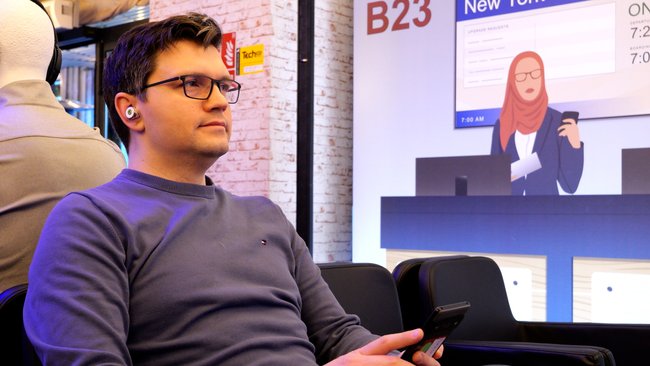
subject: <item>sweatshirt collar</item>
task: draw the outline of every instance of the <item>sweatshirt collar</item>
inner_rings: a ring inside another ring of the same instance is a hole
[[[206,176],[206,184],[202,185],[172,181],[156,176],[131,169],[124,169],[117,178],[120,179],[125,179],[156,189],[165,191],[176,194],[209,198],[215,198],[218,187],[214,185],[214,184],[210,178]]]

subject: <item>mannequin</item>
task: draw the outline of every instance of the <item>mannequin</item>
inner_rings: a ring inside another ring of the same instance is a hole
[[[49,84],[45,79],[54,48],[54,32],[52,24],[45,11],[29,0],[0,1],[0,100],[0,191],[0,291],[15,285],[28,282],[27,277],[28,268],[43,225],[53,206],[68,192],[91,188],[109,181],[125,167],[125,159],[117,146],[100,135],[98,131],[66,113],[57,100]]]
[[[36,5],[26,0],[0,1],[0,23],[2,27],[0,34],[0,88],[14,81],[35,79],[44,80],[54,47],[54,37],[52,25],[46,13]]]

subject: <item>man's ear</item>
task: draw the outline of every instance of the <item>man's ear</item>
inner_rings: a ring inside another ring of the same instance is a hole
[[[115,96],[114,101],[117,113],[118,113],[122,121],[130,130],[140,132],[144,130],[144,125],[143,120],[138,110],[139,99],[135,96],[124,92],[118,92]]]

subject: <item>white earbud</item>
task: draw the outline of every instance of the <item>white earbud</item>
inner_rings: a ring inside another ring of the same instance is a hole
[[[134,119],[138,117],[138,115],[134,107],[132,106],[126,107],[125,114],[128,119]]]

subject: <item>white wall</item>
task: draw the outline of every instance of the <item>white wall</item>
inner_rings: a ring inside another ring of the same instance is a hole
[[[385,264],[385,253],[380,247],[380,196],[411,196],[415,194],[415,157],[489,154],[492,127],[454,130],[455,14],[454,1],[431,1],[432,18],[426,27],[418,28],[411,24],[410,29],[370,35],[366,35],[367,1],[354,0],[354,81],[353,226],[353,260]],[[585,162],[583,175],[577,194],[619,194],[621,190],[621,148],[650,147],[650,116],[633,117],[580,121],[580,134],[585,146]],[[389,18],[395,21],[400,9],[393,10],[388,2]],[[418,17],[416,5],[411,5],[411,11],[405,19]],[[552,89],[548,95],[552,103]]]

